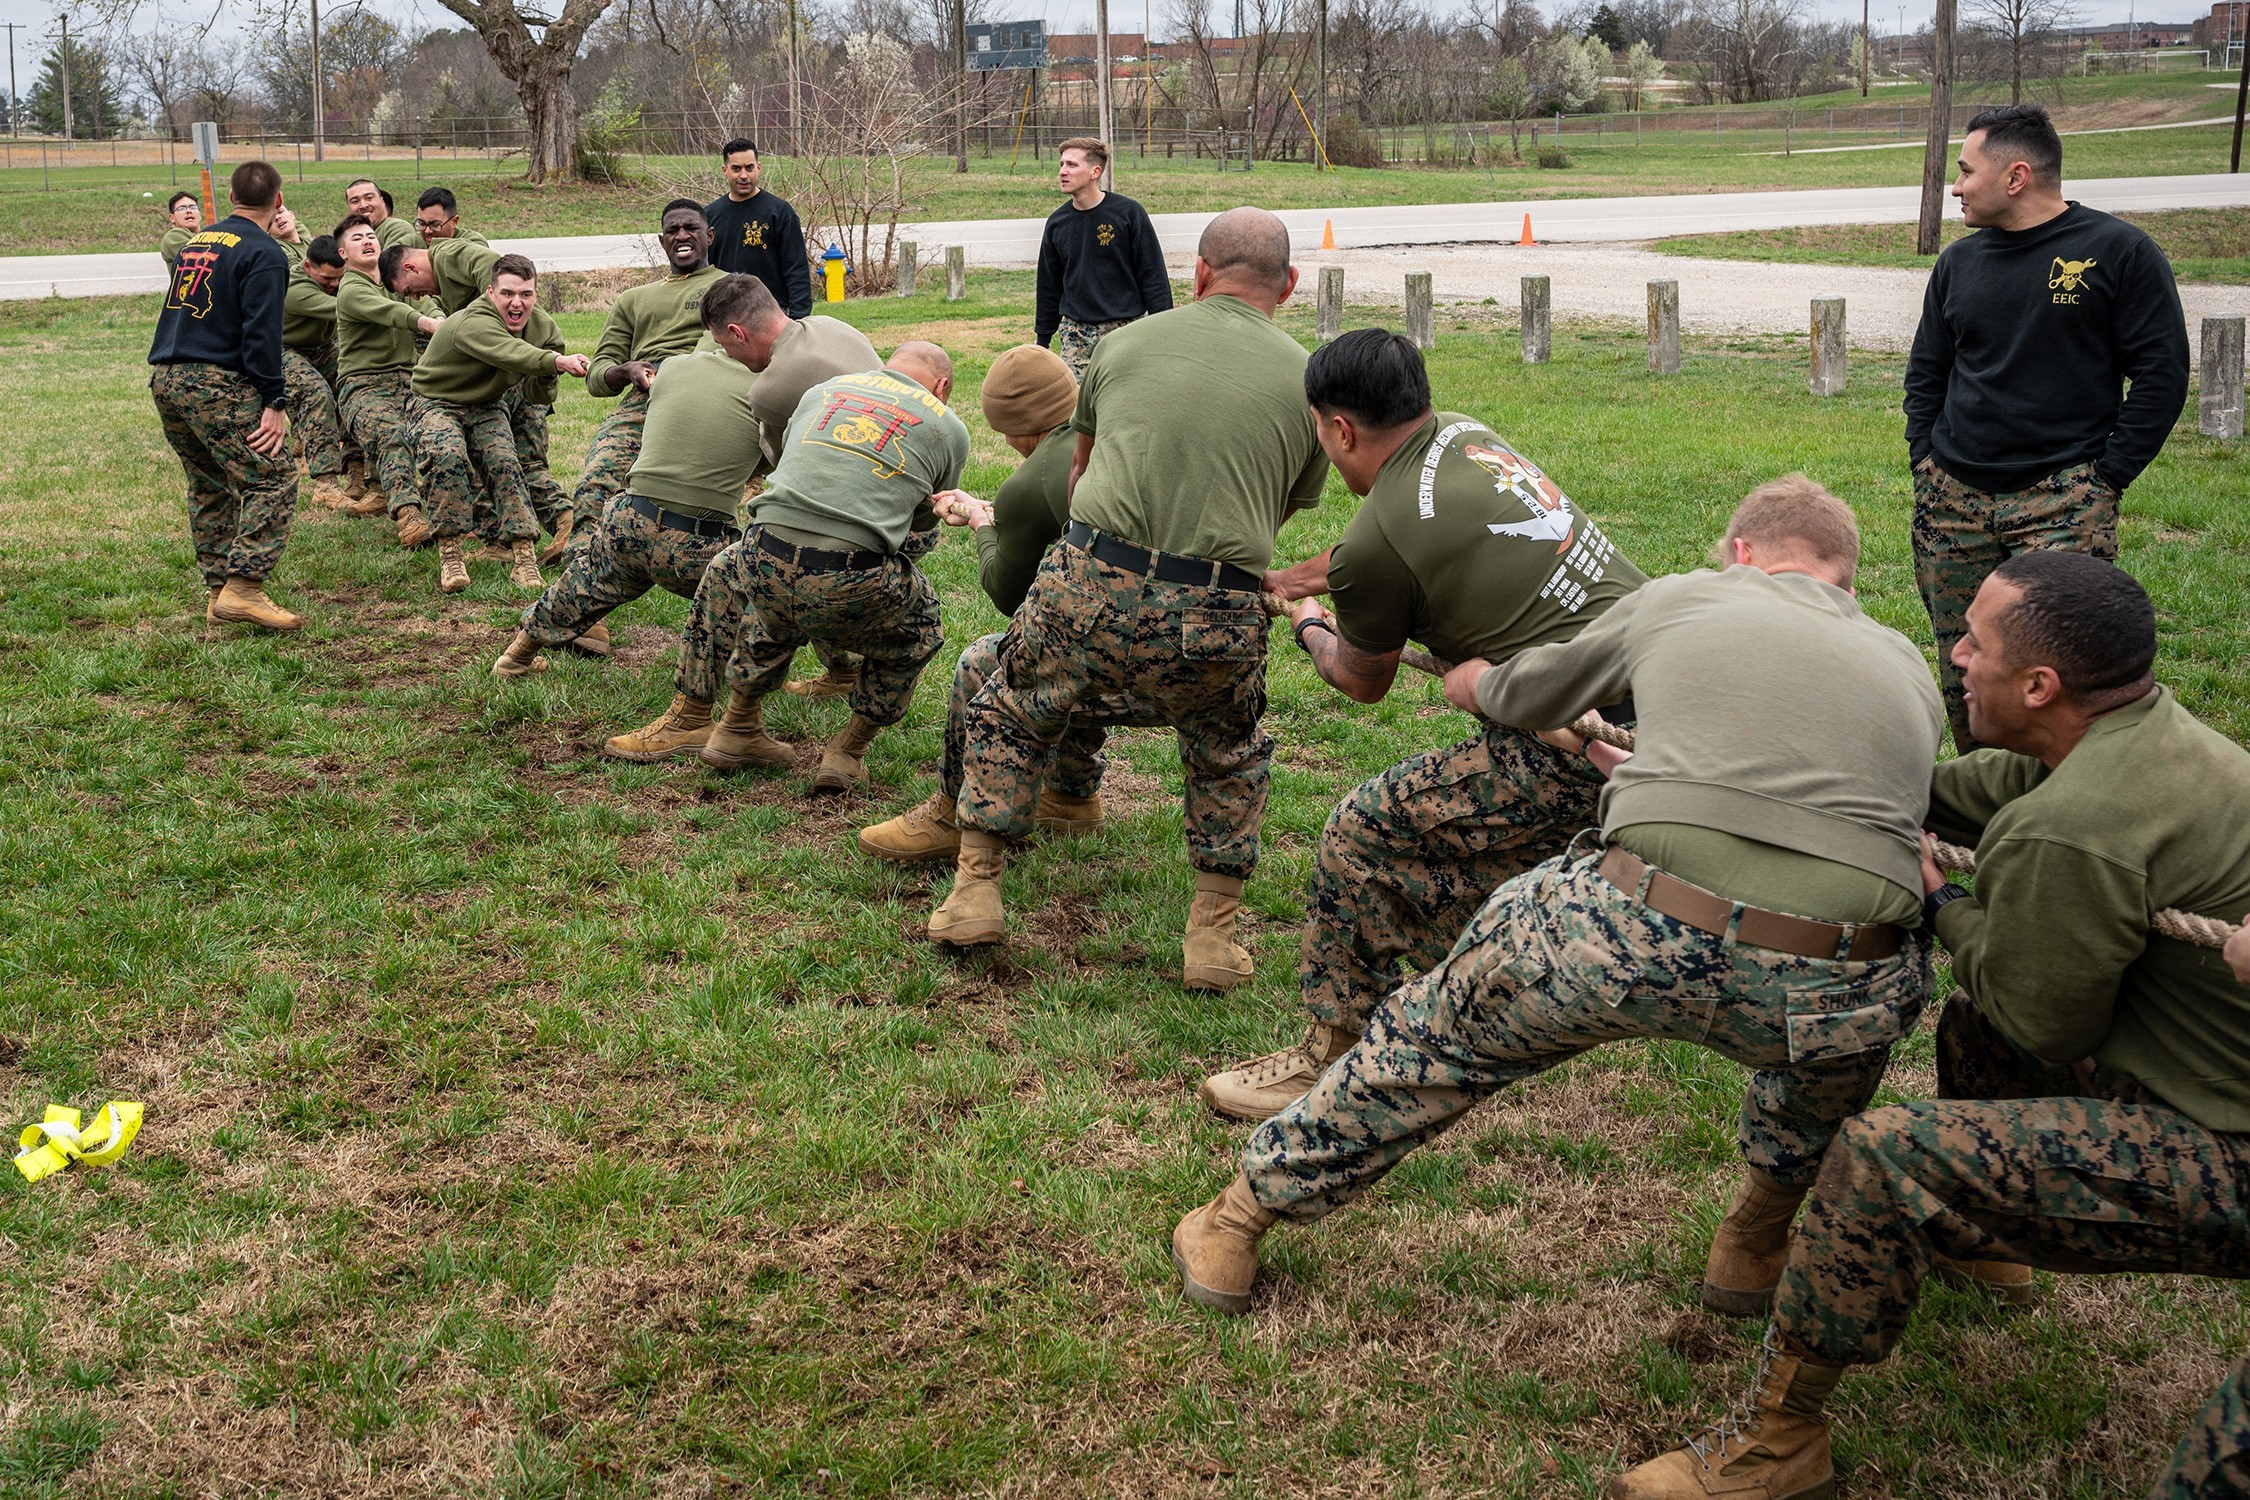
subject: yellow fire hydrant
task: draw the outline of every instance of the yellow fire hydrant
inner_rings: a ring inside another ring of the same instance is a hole
[[[825,280],[826,300],[833,303],[845,301],[845,278],[848,267],[845,255],[836,245],[832,244],[822,257]]]

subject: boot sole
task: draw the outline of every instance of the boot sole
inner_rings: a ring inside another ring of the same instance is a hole
[[[1089,835],[1099,832],[1105,826],[1105,820],[1071,820],[1041,818],[1034,820],[1037,831],[1069,837]]]
[[[533,664],[512,668],[504,668],[502,663],[496,662],[492,669],[492,676],[502,679],[512,679],[530,676],[549,669],[549,663],[543,658],[535,658]]]
[[[692,744],[682,745],[661,751],[651,752],[630,751],[614,747],[605,741],[603,753],[611,757],[635,763],[651,764],[678,757],[696,755],[702,747]]]
[[[1706,1309],[1728,1316],[1745,1318],[1766,1316],[1770,1311],[1775,1288],[1752,1291],[1723,1288],[1706,1281],[1701,1284],[1701,1302]]]
[[[612,654],[612,645],[606,641],[581,636],[564,643],[562,647],[590,657],[607,658]]]
[[[889,862],[904,864],[921,864],[957,860],[959,843],[936,847],[917,852],[905,852],[884,846],[869,839],[865,831],[858,835],[858,845],[864,854]]]
[[[1240,1104],[1229,1101],[1212,1088],[1210,1081],[1206,1080],[1197,1090],[1198,1098],[1215,1114],[1223,1118],[1248,1123],[1262,1123],[1274,1117],[1304,1097],[1303,1093],[1293,1095],[1287,1100],[1270,1108]]]
[[[989,927],[983,926],[951,928],[942,933],[932,930],[928,934],[931,941],[943,946],[965,948],[997,945],[1003,942],[1005,935],[1005,924],[997,924]]]
[[[207,609],[206,617],[209,622],[217,624],[242,624],[283,633],[292,633],[301,628],[301,619],[284,624],[265,621],[250,615]]]
[[[811,782],[811,791],[820,794],[840,794],[864,787],[867,783],[865,777],[856,779],[823,771],[815,774]]]
[[[771,760],[752,757],[737,757],[711,754],[706,746],[697,750],[697,756],[701,763],[715,771],[730,774],[751,769],[785,770],[794,767],[794,757],[787,760]]]
[[[1174,1266],[1180,1277],[1183,1295],[1192,1303],[1217,1311],[1235,1315],[1246,1313],[1251,1305],[1251,1296],[1247,1293],[1229,1293],[1210,1288],[1195,1280],[1188,1270],[1184,1257],[1174,1248],[1171,1253]]]
[[[1204,967],[1183,969],[1181,983],[1187,990],[1202,992],[1223,993],[1248,982],[1254,975],[1234,971]]]

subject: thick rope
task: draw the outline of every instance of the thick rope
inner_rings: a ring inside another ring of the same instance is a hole
[[[2238,929],[2226,922],[2175,908],[2165,908],[2150,917],[2150,930],[2167,938],[2210,949],[2222,949]],[[1635,733],[1586,714],[1566,727],[1582,738],[1595,740],[1629,753],[1635,749]],[[1975,851],[1933,839],[1933,859],[1942,868],[1954,872],[1974,874]],[[1400,652],[1401,665],[1442,678],[1453,664],[1409,646]],[[1261,601],[1267,613],[1278,616],[1287,614],[1287,604],[1270,592]]]

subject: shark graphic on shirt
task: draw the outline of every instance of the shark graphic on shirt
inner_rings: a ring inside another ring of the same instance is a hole
[[[1462,454],[1494,477],[1496,493],[1519,500],[1532,515],[1528,521],[1486,524],[1492,534],[1523,539],[1554,542],[1557,554],[1569,548],[1577,523],[1567,495],[1531,461],[1505,447],[1471,443],[1463,446]]]

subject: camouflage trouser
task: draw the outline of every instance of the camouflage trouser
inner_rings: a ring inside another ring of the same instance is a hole
[[[340,419],[331,389],[313,361],[295,349],[283,349],[283,366],[292,436],[303,451],[309,473],[316,477],[341,476],[345,466]]]
[[[2233,1366],[2175,1449],[2170,1469],[2150,1492],[2150,1500],[2230,1500],[2250,1493],[2250,1358],[2243,1359]]]
[[[298,350],[314,367],[331,394],[331,403],[337,408],[337,428],[343,456],[347,465],[364,462],[362,452],[348,422],[344,419],[341,408],[340,383],[337,368],[339,353],[337,344],[332,340],[319,345],[302,347]]]
[[[403,506],[420,506],[421,496],[416,477],[415,431],[421,405],[412,392],[410,371],[390,371],[344,378],[337,391],[342,418],[366,455],[372,455],[369,471],[383,493],[388,510],[394,514]]]
[[[1123,699],[1081,704],[1056,749],[1055,759],[1044,784],[1063,796],[1090,797],[1098,793],[1105,768],[1104,743],[1108,726],[1159,727],[1163,722],[1158,716]],[[992,633],[978,639],[964,650],[957,662],[949,699],[941,768],[941,788],[947,796],[959,797],[965,753],[969,704],[996,669],[1003,633]]]
[[[1564,754],[1527,733],[1495,725],[1458,744],[1412,757],[1360,785],[1331,812],[1318,847],[1299,965],[1300,992],[1313,1019],[1356,1035],[1400,977],[1400,961],[1414,974],[1436,967],[1480,906],[1502,882],[1563,851],[1574,833],[1597,822],[1597,805],[1604,780],[1582,756]]]
[[[1053,350],[1066,363],[1075,379],[1083,381],[1087,366],[1100,339],[1136,320],[1129,319],[1084,323],[1063,316],[1059,321],[1053,341]]]
[[[629,474],[639,455],[649,402],[649,393],[628,382],[616,405],[601,421],[591,442],[580,480],[571,498],[574,515],[573,548],[584,544],[577,538],[590,535],[613,497],[626,492]]]
[[[704,537],[690,531],[659,526],[656,520],[633,509],[622,495],[612,501],[586,546],[573,552],[563,572],[523,614],[521,626],[541,646],[555,646],[574,639],[613,610],[659,586],[683,598],[694,598],[708,564],[729,544],[729,537]]]
[[[263,403],[250,381],[239,373],[208,364],[155,365],[149,383],[165,437],[182,462],[188,484],[191,532],[201,579],[208,588],[221,588],[230,577],[262,582],[277,563],[285,547],[299,489],[293,463],[284,452],[268,458],[251,450],[247,440],[262,418]]]
[[[1932,623],[1946,708],[1958,752],[1978,748],[1968,729],[1960,672],[1951,661],[1952,651],[1966,631],[1966,612],[1983,580],[2006,558],[2032,550],[2081,551],[2113,562],[2118,555],[2119,495],[2089,462],[2066,468],[2022,490],[1998,494],[1972,489],[1926,458],[1914,468],[1915,499],[1911,530],[1918,586]]]
[[[1885,1357],[1904,1329],[1934,1258],[2013,1261],[2064,1272],[2154,1271],[2250,1279],[2250,1135],[2210,1131],[2131,1080],[2100,1070],[2079,1073],[2028,1057],[1957,993],[1940,1019],[1939,1048],[1944,1084],[1988,1090],[1978,1099],[1941,1099],[1875,1109],[1844,1124],[1799,1222],[1775,1301],[1774,1328],[1800,1349],[1830,1363],[1874,1363]]]
[[[562,514],[572,509],[572,502],[552,476],[549,465],[549,432],[550,406],[524,402],[520,386],[511,390],[503,399],[502,406],[508,413],[528,503],[540,529],[553,533]]]
[[[423,399],[415,440],[419,484],[433,534],[439,541],[467,536],[479,530],[479,512],[489,506],[498,540],[507,543],[537,539],[539,529],[528,507],[509,417],[500,402],[470,405]]]
[[[848,701],[853,712],[884,726],[904,718],[922,669],[944,642],[935,590],[914,562],[895,554],[873,569],[814,572],[759,548],[755,528],[713,556],[696,591],[686,626],[674,685],[681,694],[715,701],[721,673],[734,692],[759,699],[781,689],[797,648],[815,642],[857,653],[861,664]]]
[[[1810,1183],[1839,1126],[1874,1097],[1893,1043],[1912,1029],[1928,993],[1928,949],[1915,943],[1888,960],[1860,963],[1809,958],[1735,944],[1653,912],[1597,874],[1595,854],[1548,861],[1502,886],[1481,909],[1440,966],[1402,984],[1373,1015],[1360,1042],[1329,1068],[1310,1093],[1254,1132],[1243,1152],[1242,1166],[1261,1205],[1288,1219],[1315,1220],[1349,1203],[1416,1147],[1440,1134],[1484,1097],[1613,1039],[1659,1037],[1696,1043],[1755,1069],[1738,1121],[1740,1148],[1747,1163],[1786,1183]]]
[[[962,826],[1017,839],[1032,833],[1037,795],[1076,715],[1090,702],[1127,696],[1176,731],[1185,777],[1186,843],[1194,869],[1246,879],[1255,868],[1273,744],[1262,728],[1269,626],[1254,594],[1164,582],[1096,561],[1087,551],[1066,542],[1051,548],[999,645],[997,668],[969,703],[958,817]]]

